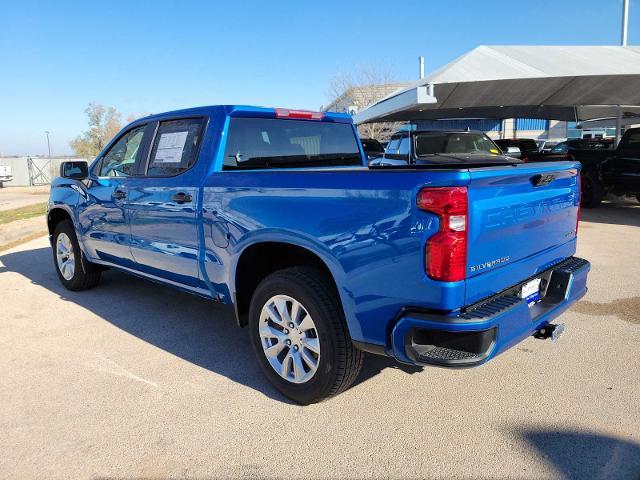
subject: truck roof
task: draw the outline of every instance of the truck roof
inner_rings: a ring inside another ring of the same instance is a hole
[[[438,133],[442,134],[453,133],[470,133],[481,134],[485,133],[479,130],[463,129],[417,129],[415,130],[398,131],[392,134],[392,136],[400,136],[420,134],[427,133]]]
[[[210,106],[202,106],[176,110],[154,114],[138,119],[135,122],[141,121],[158,120],[187,115],[191,116],[204,115],[210,115],[223,112],[227,115],[241,117],[252,117],[273,118],[277,118],[277,112],[289,112],[292,114],[291,118],[296,118],[295,113],[310,112],[306,110],[282,108],[277,108],[243,105],[212,105]],[[313,112],[321,116],[319,120],[337,123],[353,123],[352,117],[346,113],[328,112]]]

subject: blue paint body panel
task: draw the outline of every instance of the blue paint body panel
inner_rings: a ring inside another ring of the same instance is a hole
[[[335,281],[353,340],[379,346],[402,361],[409,361],[398,342],[407,329],[422,321],[398,315],[406,307],[455,314],[468,306],[505,289],[573,255],[576,247],[575,227],[578,210],[578,164],[569,162],[463,169],[368,170],[363,149],[361,167],[304,168],[223,171],[221,163],[231,117],[275,118],[275,109],[240,106],[211,106],[166,113],[137,120],[130,127],[186,117],[204,117],[206,121],[196,165],[174,177],[98,177],[93,173],[83,181],[56,179],[52,186],[50,209],[63,208],[73,219],[84,254],[92,262],[107,265],[226,303],[233,303],[238,262],[248,247],[265,242],[281,242],[310,250],[327,266]],[[469,240],[467,280],[456,282],[434,281],[425,274],[425,244],[440,228],[438,217],[415,206],[418,190],[430,186],[467,186],[469,193]],[[525,322],[528,311],[513,311],[508,318],[495,319],[500,332],[492,357],[552,319],[585,292],[574,291],[561,308]],[[557,180],[538,189],[529,182],[533,175],[552,172]],[[349,115],[326,113],[323,122],[352,123]],[[192,196],[190,204],[178,204],[171,198],[179,192]],[[116,189],[126,190],[126,200],[112,198]],[[98,163],[115,140],[95,159]],[[437,326],[455,331],[458,325]]]

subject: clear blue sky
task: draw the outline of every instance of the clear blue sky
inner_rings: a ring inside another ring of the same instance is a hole
[[[222,1],[102,1],[18,1],[5,2],[0,19],[0,154],[46,154],[45,130],[50,130],[53,154],[69,154],[68,141],[86,128],[85,106],[92,101],[115,107],[125,115],[209,104],[238,103],[316,109],[328,100],[326,92],[331,76],[360,64],[381,63],[392,68],[399,81],[417,78],[417,57],[424,54],[428,72],[481,44],[551,44],[588,45],[619,44],[622,0],[605,0],[377,1]],[[629,44],[640,43],[640,0],[631,0]]]

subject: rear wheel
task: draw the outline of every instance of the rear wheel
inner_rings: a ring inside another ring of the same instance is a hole
[[[73,225],[70,220],[63,220],[56,227],[52,238],[53,256],[54,264],[59,278],[64,287],[73,291],[78,291],[88,289],[95,286],[99,283],[101,275],[101,271],[99,267],[87,261],[82,252],[79,246]]]
[[[581,176],[581,206],[588,208],[593,208],[599,206],[604,195],[604,190],[598,179],[591,173],[588,173]]]
[[[310,404],[339,393],[348,388],[356,378],[362,366],[363,354],[354,347],[349,335],[337,295],[330,286],[330,279],[320,271],[305,267],[294,267],[278,271],[265,278],[258,286],[252,298],[249,316],[250,337],[261,369],[272,384],[287,397],[301,404]]]

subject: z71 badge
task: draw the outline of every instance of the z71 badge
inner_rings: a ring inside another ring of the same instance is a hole
[[[481,264],[469,267],[471,272],[475,272],[489,268],[491,268],[497,265],[508,262],[509,260],[509,256],[505,256],[491,261],[485,262]]]

